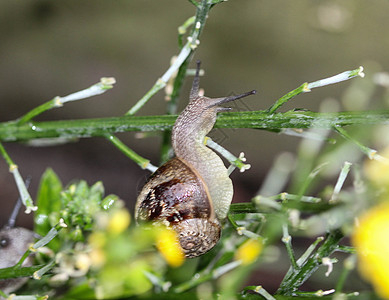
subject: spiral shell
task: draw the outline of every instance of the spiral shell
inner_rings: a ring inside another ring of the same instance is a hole
[[[187,257],[195,257],[203,254],[212,249],[220,238],[221,230],[220,222],[226,218],[233,195],[233,186],[227,170],[221,158],[204,144],[204,138],[214,126],[218,112],[229,110],[219,105],[254,94],[255,90],[240,95],[221,98],[210,98],[199,95],[199,75],[200,65],[198,61],[197,69],[190,94],[190,102],[177,119],[172,131],[172,144],[176,157],[170,160],[159,168],[149,179],[138,196],[135,210],[137,222],[149,221],[155,223],[162,223],[176,231],[182,249]]]

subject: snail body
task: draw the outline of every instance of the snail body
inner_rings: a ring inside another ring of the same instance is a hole
[[[195,257],[205,253],[214,247],[220,238],[221,228],[221,222],[226,218],[233,195],[233,185],[226,168],[221,158],[204,144],[205,137],[214,126],[218,112],[230,110],[219,105],[256,93],[253,91],[239,95],[221,98],[210,98],[199,95],[199,73],[200,65],[198,61],[196,73],[190,94],[190,102],[177,119],[172,131],[172,146],[176,156],[164,164],[152,174],[139,194],[135,209],[137,222],[148,221],[164,224],[176,231],[181,248],[187,257]]]

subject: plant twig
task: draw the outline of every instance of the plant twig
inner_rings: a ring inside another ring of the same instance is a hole
[[[249,164],[245,164],[246,159],[244,156],[244,152],[240,153],[239,157],[234,156],[234,155],[223,147],[218,144],[208,137],[206,137],[205,141],[206,145],[215,150],[228,160],[231,165],[233,168],[233,170],[236,166],[241,172],[247,171],[246,170],[250,169],[251,165]],[[229,172],[230,173],[233,171]]]
[[[343,287],[346,280],[351,271],[355,268],[356,262],[356,255],[354,254],[346,258],[344,262],[344,267],[337,281],[337,283],[335,289],[337,293],[343,292],[342,291]]]
[[[334,127],[335,131],[339,133],[341,136],[348,140],[352,142],[365,154],[370,158],[368,159],[373,159],[376,154],[377,154],[377,150],[372,149],[364,145],[350,136],[345,129],[339,127],[339,126],[335,126],[337,127]]]
[[[195,20],[195,16],[191,16],[193,17],[188,18],[182,25],[178,27],[178,36],[179,46],[181,47],[183,46],[183,42],[182,40],[183,36],[187,31],[188,28],[194,24]],[[195,2],[196,4],[198,3],[196,2]],[[196,6],[197,8],[197,5]]]
[[[273,113],[284,104],[297,95],[311,91],[311,89],[328,85],[341,82],[358,76],[364,78],[363,68],[362,66],[354,70],[347,71],[331,77],[320,80],[310,83],[304,83],[299,87],[283,96],[279,99],[268,109],[268,113],[271,114]]]
[[[17,124],[20,125],[25,123],[31,120],[35,117],[44,112],[53,108],[62,107],[65,102],[75,101],[91,97],[97,95],[101,94],[112,88],[116,81],[113,77],[105,77],[100,79],[100,82],[97,83],[86,89],[71,94],[67,96],[62,97],[58,96],[47,102],[33,109],[17,120]]]
[[[228,272],[236,268],[241,265],[241,261],[233,261],[231,262],[223,265],[217,268],[210,270],[206,269],[202,272],[198,273],[197,276],[193,277],[192,279],[177,286],[172,290],[176,293],[182,293],[204,282],[212,279],[216,279]]]
[[[38,207],[34,205],[31,197],[27,189],[25,182],[22,177],[18,169],[18,167],[13,161],[1,143],[0,144],[0,152],[5,160],[9,166],[9,171],[13,174],[22,202],[26,207],[25,213],[28,214],[32,211],[36,211]]]
[[[350,170],[352,163],[346,161],[343,166],[340,173],[337,181],[332,195],[329,201],[331,203],[335,203],[337,200],[342,187],[345,181]]]
[[[35,252],[40,248],[46,245],[53,239],[56,237],[61,229],[67,227],[62,218],[61,218],[58,224],[51,228],[49,232],[42,238],[40,239],[36,242],[25,252],[21,258],[13,268],[20,268],[24,262],[27,257],[33,252]]]
[[[177,116],[173,115],[162,115],[160,116],[143,116],[121,117],[90,119],[66,120],[38,122],[31,122],[18,126],[13,122],[0,123],[0,141],[14,142],[31,140],[42,138],[87,138],[95,136],[103,136],[108,133],[113,133],[133,131],[142,131],[146,132],[171,130]],[[251,112],[230,112],[226,114],[221,113],[216,121],[215,128],[248,128],[261,129],[273,131],[278,131],[284,128],[304,128],[331,129],[351,125],[366,125],[389,124],[389,111],[344,112],[334,113],[327,113],[292,111],[270,115],[263,111],[253,111]]]
[[[115,136],[111,134],[106,134],[105,137],[122,152],[132,160],[138,164],[142,169],[146,169],[152,172],[153,172],[158,168],[151,164],[149,160],[142,157],[135,152],[124,144],[122,141]]]
[[[186,43],[182,48],[180,52],[177,56],[173,63],[163,75],[159,78],[151,89],[125,114],[128,115],[132,115],[139,111],[149,100],[153,96],[160,90],[165,87],[170,78],[174,74],[180,69],[182,65],[190,56],[199,44],[199,37],[205,24],[207,17],[209,11],[214,4],[216,4],[211,1],[207,0],[203,0],[199,3],[194,3],[191,1],[197,8],[193,29]]]
[[[336,230],[329,233],[325,239],[322,245],[318,248],[316,252],[311,254],[308,259],[306,259],[297,272],[288,272],[282,281],[278,290],[277,289],[277,294],[280,295],[292,296],[297,294],[298,289],[317,269],[321,264],[321,260],[325,257],[329,257],[333,252],[337,250],[339,241],[343,238],[343,234],[340,230]]]
[[[290,259],[293,270],[298,270],[299,268],[299,266],[297,265],[294,253],[291,242],[291,237],[289,234],[288,230],[288,226],[287,224],[283,224],[282,229],[283,234],[282,241],[285,244],[289,258]]]
[[[261,286],[248,286],[243,289],[243,294],[244,294],[248,291],[252,291],[262,296],[267,300],[273,300],[277,299],[275,298]]]

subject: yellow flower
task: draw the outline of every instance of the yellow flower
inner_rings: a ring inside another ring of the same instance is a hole
[[[355,230],[352,237],[352,244],[356,247],[359,261],[359,270],[362,275],[367,281],[371,282],[379,296],[384,298],[389,299],[389,202],[385,202],[371,209],[361,217],[359,225]]]
[[[108,229],[107,227],[108,232],[115,234],[118,234],[124,231],[129,226],[130,222],[130,216],[129,212],[125,209],[120,209],[113,213],[113,214],[110,218],[108,225]]]
[[[235,254],[235,259],[241,261],[243,265],[247,265],[253,263],[261,253],[263,248],[263,242],[257,239],[249,239],[240,246],[237,250]]]
[[[185,257],[183,251],[181,247],[176,233],[172,230],[165,228],[161,228],[158,232],[156,244],[157,248],[169,265],[173,267],[177,267],[183,264]]]

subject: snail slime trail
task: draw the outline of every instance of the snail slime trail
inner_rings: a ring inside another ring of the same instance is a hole
[[[218,112],[230,110],[219,105],[257,93],[254,90],[240,95],[218,98],[210,98],[199,95],[199,81],[200,62],[197,62],[197,68],[190,94],[189,103],[182,113],[178,116],[172,131],[172,146],[176,156],[157,169],[148,180],[138,196],[135,211],[135,217],[139,223],[146,222],[161,223],[176,231],[180,244],[186,257],[196,257],[205,253],[214,247],[220,238],[221,230],[221,222],[226,218],[233,195],[233,186],[223,162],[219,156],[204,144],[204,138],[214,126]]]

